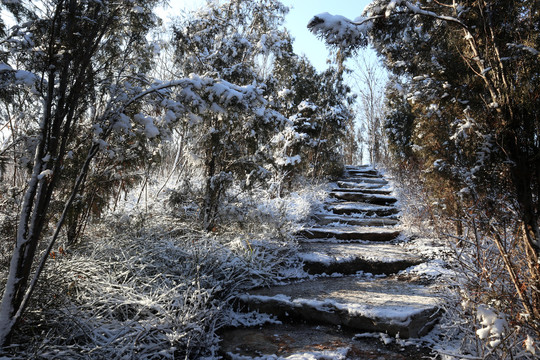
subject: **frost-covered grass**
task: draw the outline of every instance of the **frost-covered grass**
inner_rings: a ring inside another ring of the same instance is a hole
[[[237,293],[243,290],[272,283],[301,265],[294,240],[290,234],[309,215],[311,208],[323,194],[318,187],[305,189],[282,198],[272,198],[261,192],[252,195],[240,194],[228,197],[220,213],[222,226],[209,234],[199,230],[196,217],[176,217],[160,200],[109,215],[98,223],[89,226],[84,238],[74,247],[55,251],[40,282],[32,303],[15,336],[14,346],[6,349],[13,358],[103,359],[158,359],[216,357],[218,338],[216,331],[221,327],[260,323],[273,320],[259,314],[236,314],[231,301]]]

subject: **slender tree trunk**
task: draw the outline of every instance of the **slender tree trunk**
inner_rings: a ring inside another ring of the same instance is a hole
[[[0,306],[0,347],[8,342],[12,330],[15,325],[14,315],[18,310],[23,297],[31,269],[33,258],[37,247],[38,239],[42,225],[39,221],[44,215],[35,212],[44,210],[44,194],[43,187],[46,180],[40,177],[42,169],[45,147],[45,139],[47,135],[47,130],[50,119],[50,103],[47,103],[44,117],[41,124],[41,130],[38,141],[38,145],[35,152],[33,169],[29,184],[23,199],[22,208],[19,219],[15,246],[10,263],[9,274]]]
[[[71,0],[67,2],[60,2],[56,7],[51,23],[49,38],[48,56],[51,67],[47,77],[47,90],[36,148],[32,173],[23,201],[18,225],[15,248],[11,259],[8,278],[0,306],[0,346],[8,343],[13,329],[16,325],[24,308],[23,303],[26,296],[28,284],[40,237],[46,222],[49,205],[62,169],[62,163],[70,133],[71,126],[86,78],[94,48],[88,49],[88,56],[82,56],[77,62],[72,61],[74,54],[66,52],[61,63],[57,64],[56,46],[54,43],[62,31],[66,31],[73,38],[72,29],[76,20],[76,0]],[[67,10],[67,15],[64,21],[60,21],[60,14]],[[99,37],[94,44],[96,47],[99,42]],[[57,73],[56,66],[60,69]]]
[[[217,145],[219,141],[219,135],[214,131],[210,136],[211,136],[209,148],[207,149],[206,164],[206,173],[205,198],[203,206],[203,226],[205,230],[210,231],[214,228],[214,222],[219,200],[219,182],[216,178],[216,169]]]
[[[504,144],[507,155],[512,162],[510,170],[517,203],[523,229],[522,242],[527,257],[526,261],[530,272],[529,287],[531,298],[532,314],[535,318],[537,326],[537,331],[540,331],[540,265],[539,261],[540,243],[540,233],[538,225],[540,220],[539,205],[540,199],[535,199],[534,188],[540,186],[540,184],[535,171],[531,171],[529,164],[534,160],[534,156],[530,156],[527,149],[523,148],[525,145],[519,143],[527,140],[521,138],[511,129],[506,135]]]

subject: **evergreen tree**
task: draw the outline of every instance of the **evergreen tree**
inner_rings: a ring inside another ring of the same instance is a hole
[[[413,154],[424,173],[432,180],[430,188],[445,200],[447,213],[453,214],[459,207],[458,198],[469,194],[471,204],[485,198],[485,207],[492,213],[504,217],[495,199],[510,194],[523,229],[522,244],[526,255],[531,287],[526,290],[515,280],[516,289],[534,327],[540,330],[540,274],[538,266],[540,247],[540,141],[540,99],[538,95],[540,66],[538,59],[540,46],[538,2],[529,0],[454,1],[448,4],[426,0],[412,1],[401,0],[397,1],[377,0],[372,3],[364,15],[352,21],[324,14],[316,16],[309,25],[313,31],[348,51],[353,51],[364,44],[368,36],[390,70],[407,84],[403,88],[410,111],[407,116],[397,115],[395,110],[390,114],[388,127],[390,134],[396,135],[393,145],[398,154]]]
[[[205,8],[191,15],[175,26],[174,33],[176,50],[175,59],[179,72],[184,75],[195,72],[233,83],[257,88],[261,95],[266,95],[263,63],[266,58],[280,56],[284,47],[290,40],[287,33],[280,28],[287,10],[278,0],[262,0],[251,2],[232,0],[227,2],[208,1]],[[222,197],[234,180],[253,182],[268,172],[263,167],[267,161],[265,146],[269,141],[275,130],[281,127],[285,120],[282,115],[274,111],[266,103],[253,112],[241,107],[233,111],[223,112],[218,107],[198,114],[198,120],[189,130],[194,134],[199,134],[193,150],[202,161],[204,172],[204,197],[202,207],[202,217],[204,229],[211,230],[215,227],[215,220]]]
[[[8,6],[22,22],[5,35],[9,40],[4,43],[2,73],[6,80],[2,88],[4,94],[16,94],[24,100],[24,104],[15,104],[7,98],[2,109],[7,115],[16,113],[25,127],[19,130],[29,139],[25,161],[31,169],[21,208],[14,252],[0,310],[0,343],[4,344],[24,309],[33,289],[34,283],[27,287],[40,237],[50,218],[49,210],[55,198],[69,197],[59,221],[59,226],[66,221],[68,210],[88,175],[90,161],[105,145],[105,137],[110,131],[101,126],[115,120],[110,111],[115,104],[114,96],[127,95],[125,91],[113,90],[118,78],[139,74],[149,67],[145,35],[156,22],[151,9],[155,2],[106,4],[90,1],[54,1],[21,8]],[[72,193],[60,191],[60,185],[73,189]],[[134,86],[143,85],[144,79],[132,81]],[[77,170],[75,174],[69,174],[72,164]],[[37,270],[36,280],[43,266]]]
[[[155,159],[154,150],[159,141],[170,138],[171,130],[182,116],[196,117],[197,112],[225,112],[237,109],[259,109],[264,100],[256,87],[235,85],[208,77],[190,76],[167,81],[152,79],[149,74],[157,46],[148,40],[149,31],[157,24],[152,1],[107,3],[92,1],[68,0],[29,5],[24,12],[23,22],[12,29],[3,43],[5,50],[0,68],[2,97],[1,111],[7,114],[15,113],[24,125],[18,129],[27,147],[21,150],[26,156],[20,156],[18,162],[30,169],[24,173],[27,179],[21,196],[16,238],[0,310],[0,344],[8,343],[10,335],[25,309],[49,255],[64,225],[68,224],[68,234],[73,238],[79,231],[81,218],[94,209],[98,211],[109,202],[111,194],[137,180],[131,171],[148,168]],[[34,263],[44,231],[53,220],[52,235],[41,247],[43,251],[39,263]],[[13,104],[10,97],[16,95],[25,101],[23,105]]]

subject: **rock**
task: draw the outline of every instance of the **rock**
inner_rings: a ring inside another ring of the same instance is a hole
[[[377,178],[357,177],[349,177],[351,178],[342,179],[348,182],[356,183],[373,184],[378,184],[387,185],[388,183],[389,182],[381,178]]]
[[[392,226],[396,225],[399,221],[395,219],[387,218],[389,217],[373,218],[362,218],[345,215],[313,214],[313,219],[317,222],[319,226],[322,226],[336,223],[341,224],[353,225],[378,227],[383,226]]]
[[[337,181],[338,186],[341,188],[345,188],[350,189],[350,188],[355,189],[380,189],[384,187],[384,184],[371,184],[354,182],[343,180],[339,181]]]
[[[380,174],[376,171],[372,170],[367,170],[369,171],[350,171],[347,173],[351,176],[348,177],[359,177],[372,178],[376,178],[380,179],[381,178]]]
[[[335,188],[330,191],[333,192],[343,192],[354,193],[373,194],[388,195],[392,193],[392,190],[388,189],[370,189],[359,187],[355,187],[357,188]]]
[[[290,357],[299,359],[314,358],[320,359],[341,358],[339,355],[345,355],[345,359],[370,360],[415,360],[429,358],[430,350],[413,345],[404,347],[389,339],[378,334],[371,336],[355,336],[354,332],[335,326],[304,324],[284,324],[269,324],[263,327],[239,328],[233,328],[223,329],[219,334],[222,340],[220,344],[221,351],[220,355],[228,359],[237,359],[241,357],[245,359],[266,357],[264,355],[275,355],[281,359]],[[331,356],[336,353],[338,356]]]
[[[381,177],[381,174],[376,170],[372,168],[368,167],[363,167],[365,168],[350,168],[346,170],[346,174],[351,175],[349,176],[368,175],[380,177]]]
[[[334,198],[350,201],[360,202],[364,202],[372,204],[385,205],[389,205],[397,202],[397,199],[394,197],[386,195],[373,194],[369,194],[361,192],[334,191],[329,194]]]
[[[304,229],[297,233],[297,236],[307,239],[332,239],[354,241],[390,241],[399,236],[400,232],[401,231],[390,228],[377,228],[357,226],[342,226],[338,227],[312,227]]]
[[[429,287],[411,284],[390,279],[366,279],[355,277],[343,277],[341,278],[322,278],[264,289],[253,290],[240,297],[241,304],[249,309],[271,314],[283,319],[301,319],[305,321],[344,326],[360,331],[381,332],[394,336],[398,334],[401,338],[420,337],[427,333],[436,322],[440,312],[438,299]]]
[[[369,164],[363,164],[359,165],[345,165],[345,170],[351,170],[359,169],[357,170],[365,169],[370,170],[368,169],[373,169],[373,166]]]
[[[365,244],[351,243],[347,244],[339,243],[334,244],[314,243],[304,243],[300,245],[299,257],[304,261],[304,270],[311,274],[320,274],[324,273],[329,274],[337,273],[344,274],[354,274],[360,271],[373,274],[394,274],[409,267],[422,263],[424,259],[410,253],[398,246],[386,244]]]
[[[394,215],[399,213],[399,210],[395,207],[356,202],[345,202],[341,203],[327,205],[327,210],[328,210],[336,214],[362,214],[366,216],[377,216],[381,217]]]

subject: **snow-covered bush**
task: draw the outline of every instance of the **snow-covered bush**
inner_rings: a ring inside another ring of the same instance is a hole
[[[304,179],[303,185],[298,185],[296,190],[280,197],[276,196],[275,187],[279,188],[281,184],[270,184],[269,189],[259,188],[246,193],[239,190],[230,194],[227,201],[223,204],[220,220],[230,228],[238,227],[250,234],[261,234],[266,237],[269,235],[290,241],[292,233],[297,230],[299,225],[308,220],[315,206],[327,195],[324,189],[328,186],[310,184]]]
[[[303,276],[301,260],[296,256],[296,243],[291,235],[326,195],[325,185],[312,185],[306,181],[303,186],[283,197],[276,197],[272,189],[255,188],[247,192],[237,185],[225,196],[218,217],[219,227],[213,232],[205,232],[198,223],[197,205],[187,211],[184,207],[172,209],[165,200],[169,195],[165,189],[159,193],[164,178],[158,178],[146,185],[142,183],[116,202],[116,212],[111,212],[98,222],[91,222],[81,241],[68,247],[63,243],[52,251],[50,260],[23,321],[15,334],[14,345],[4,350],[6,355],[24,358],[36,356],[65,359],[121,359],[125,358],[150,359],[217,357],[218,332],[222,326],[252,325],[273,320],[255,313],[237,314],[233,301],[235,294],[246,289],[268,285],[289,276]],[[186,205],[191,195],[188,191],[180,203]],[[147,190],[150,195],[140,197]]]
[[[402,222],[405,232],[431,238],[445,245],[444,255],[455,276],[449,277],[446,310],[440,325],[444,341],[434,344],[434,349],[445,359],[452,360],[468,356],[477,359],[534,359],[538,351],[539,338],[532,315],[535,289],[524,281],[529,275],[525,252],[520,243],[520,226],[511,220],[514,216],[509,210],[504,216],[487,212],[480,201],[473,207],[459,210],[459,217],[449,217],[423,186],[421,178],[414,176],[414,172],[399,172],[394,169],[396,182],[399,186],[397,192],[402,210]]]
[[[468,209],[468,214],[459,219],[463,224],[464,234],[458,237],[450,236],[449,245],[454,249],[457,287],[461,298],[462,315],[469,314],[464,318],[477,339],[467,345],[474,349],[484,358],[505,359],[533,358],[538,348],[538,325],[535,321],[535,287],[526,282],[530,275],[527,262],[526,250],[520,244],[521,229],[519,225],[512,221],[511,215],[507,218],[489,216],[479,209]]]

